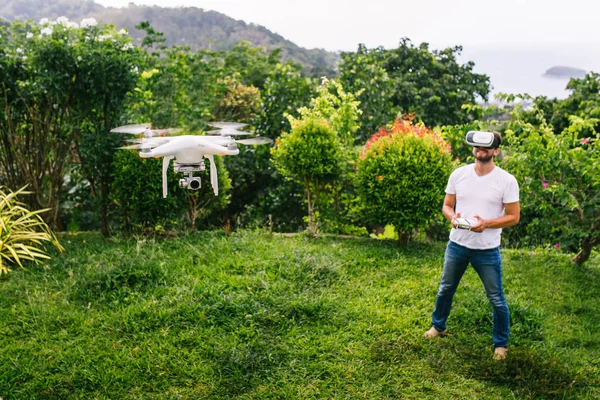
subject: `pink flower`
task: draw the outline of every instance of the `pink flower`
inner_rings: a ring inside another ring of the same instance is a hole
[[[560,243],[556,243],[554,246],[555,248],[560,249],[561,245],[560,247]]]
[[[590,138],[582,138],[581,141],[582,144],[588,144],[590,140],[588,139]]]
[[[543,187],[546,188],[548,187],[548,183],[544,181],[543,183]]]

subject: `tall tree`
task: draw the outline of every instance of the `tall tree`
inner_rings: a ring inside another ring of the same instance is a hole
[[[360,122],[362,128],[357,138],[363,140],[373,133],[381,121],[388,121],[391,113],[411,113],[428,126],[460,124],[468,122],[471,116],[462,110],[463,104],[473,103],[479,98],[486,100],[490,91],[489,77],[473,72],[474,63],[459,64],[457,57],[462,50],[462,46],[431,51],[427,42],[415,47],[409,39],[403,38],[397,48],[386,50],[380,47],[369,51],[362,44],[356,53],[343,52],[340,67],[341,80],[346,90],[357,92],[360,88],[364,89],[358,96],[363,112]]]

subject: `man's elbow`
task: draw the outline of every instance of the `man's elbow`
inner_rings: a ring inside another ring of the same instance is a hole
[[[513,216],[513,220],[511,222],[511,226],[517,225],[519,223],[520,219],[520,214],[518,214]]]

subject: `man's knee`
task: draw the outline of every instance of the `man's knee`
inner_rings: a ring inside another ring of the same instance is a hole
[[[506,300],[504,294],[501,292],[496,292],[494,293],[488,293],[487,296],[492,307],[499,309],[504,309],[508,310],[508,308]]]
[[[441,283],[438,289],[438,295],[442,296],[447,295],[452,295],[456,292],[457,288],[457,285],[449,284],[445,283]]]

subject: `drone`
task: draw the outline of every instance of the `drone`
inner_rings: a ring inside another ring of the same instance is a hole
[[[215,196],[218,196],[217,168],[214,159],[214,155],[236,155],[240,153],[237,144],[252,145],[271,144],[272,138],[258,137],[236,140],[235,136],[251,135],[253,132],[238,130],[244,128],[248,124],[228,122],[210,122],[206,124],[217,129],[206,132],[209,136],[192,135],[170,136],[182,130],[177,128],[153,129],[149,123],[126,125],[112,129],[110,132],[131,134],[144,136],[128,141],[136,144],[120,147],[120,149],[133,149],[140,150],[139,154],[140,158],[163,157],[162,174],[163,199],[167,197],[167,171],[172,159],[174,172],[181,172],[185,175],[179,182],[180,187],[195,191],[201,188],[201,178],[193,176],[193,172],[206,170],[204,158],[208,159],[210,164],[210,180]]]

